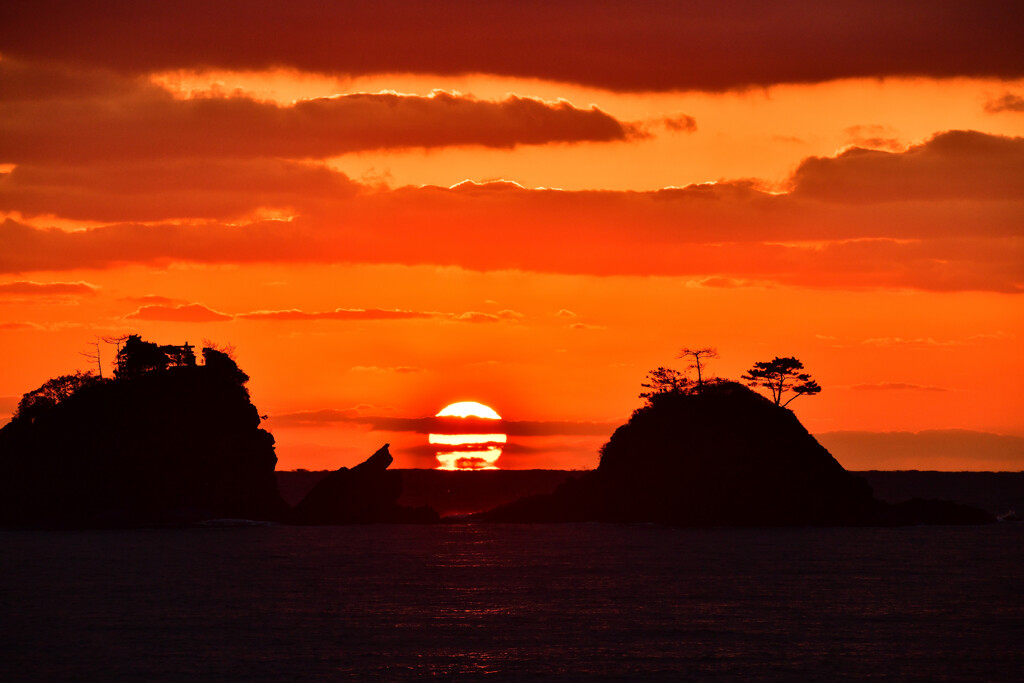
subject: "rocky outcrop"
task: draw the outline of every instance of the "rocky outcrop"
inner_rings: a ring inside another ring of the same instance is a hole
[[[890,524],[948,522],[949,507],[917,504],[896,510],[876,499],[866,481],[847,472],[802,426],[793,413],[734,382],[715,382],[693,391],[655,395],[649,405],[637,410],[626,425],[619,427],[602,450],[599,468],[561,486],[553,494],[522,499],[480,515],[484,520],[528,522],[549,521],[592,521],[651,522],[696,526],[737,525],[749,526]],[[974,512],[958,515],[957,519],[974,519]]]
[[[382,522],[417,523],[438,521],[438,514],[429,508],[409,508],[398,505],[397,501],[402,491],[402,479],[399,473],[387,469],[393,461],[387,443],[364,462],[350,469],[343,467],[333,472],[316,484],[290,513],[286,519],[295,524],[319,525]]]
[[[37,400],[0,431],[0,523],[11,525],[78,526],[119,526],[179,524],[213,518],[282,519],[287,507],[279,495],[274,474],[276,459],[273,436],[260,428],[260,418],[243,384],[247,378],[227,356],[212,350],[206,365],[187,363],[82,384],[73,394],[48,404]]]

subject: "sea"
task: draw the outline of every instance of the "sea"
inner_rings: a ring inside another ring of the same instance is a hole
[[[467,522],[422,526],[400,525],[293,527],[226,521],[196,528],[98,531],[0,531],[0,681],[261,681],[461,679],[511,680],[1021,681],[1024,675],[1024,524],[1006,523],[974,527],[731,529],[683,529],[655,525],[593,524],[504,525]]]

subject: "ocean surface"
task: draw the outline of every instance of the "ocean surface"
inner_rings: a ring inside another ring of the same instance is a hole
[[[432,526],[379,525],[312,528],[257,526],[153,530],[52,532],[0,531],[0,680],[255,680],[392,680],[461,677],[494,680],[822,680],[1021,681],[1024,666],[1024,524],[883,529],[679,529],[650,525],[485,525],[462,523]]]

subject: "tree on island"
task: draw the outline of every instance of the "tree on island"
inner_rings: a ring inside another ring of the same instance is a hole
[[[140,335],[133,334],[102,339],[106,342],[119,344],[113,380],[106,379],[100,374],[79,371],[49,379],[42,386],[23,394],[11,420],[32,423],[37,418],[68,399],[82,389],[107,382],[118,382],[173,368],[193,368],[197,365],[193,347],[187,343],[183,345],[159,345],[143,340]],[[223,377],[242,387],[249,379],[248,375],[240,370],[232,355],[234,347],[228,346],[223,350],[212,342],[203,341],[210,345],[202,350],[204,363],[210,371]],[[97,355],[88,357],[98,361],[98,343],[93,343],[97,348]]]
[[[102,362],[100,349],[100,345],[98,339],[93,339],[95,340],[88,345],[95,348],[95,352],[91,351],[79,352],[79,356],[80,354],[91,362],[96,364],[98,377],[103,380]]]
[[[230,379],[237,385],[242,386],[248,382],[249,376],[240,369],[234,359],[229,353],[207,346],[202,349],[205,366],[215,372]]]
[[[688,366],[688,369],[696,369],[697,373],[697,382],[698,386],[704,386],[704,380],[701,372],[709,360],[718,358],[718,352],[716,348],[712,347],[692,348],[684,347],[677,356],[677,358],[693,358],[693,363]]]
[[[741,377],[751,387],[765,387],[770,390],[775,404],[785,407],[796,398],[803,395],[815,395],[821,392],[821,388],[809,374],[800,372],[804,367],[801,361],[793,357],[776,357],[771,361],[758,362]],[[788,391],[792,391],[793,395],[782,404],[783,395]]]
[[[694,361],[686,367],[686,371],[682,372],[672,368],[661,366],[649,372],[641,386],[648,391],[641,392],[638,397],[645,399],[649,405],[658,397],[668,395],[676,395],[693,392],[699,392],[708,385],[719,381],[705,379],[704,370],[710,359],[718,358],[718,350],[713,347],[692,348],[684,347],[676,358],[689,358]],[[686,376],[686,372],[696,369],[697,377],[696,383]]]
[[[682,392],[691,381],[676,369],[660,366],[654,370],[650,371],[641,386],[648,390],[641,393],[639,397],[645,399],[650,403],[658,396],[668,394],[677,394]]]
[[[69,398],[82,388],[100,383],[104,380],[89,372],[83,373],[79,371],[72,375],[63,375],[48,380],[38,388],[23,395],[11,420],[33,422],[37,417]]]

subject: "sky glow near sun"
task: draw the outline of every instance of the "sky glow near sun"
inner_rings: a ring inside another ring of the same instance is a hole
[[[674,357],[682,346],[717,346],[710,373],[736,379],[756,361],[797,355],[825,390],[791,405],[806,427],[849,469],[1024,469],[1024,54],[1016,46],[1024,11],[1017,2],[967,8],[949,3],[796,2],[769,14],[751,0],[723,7],[611,2],[431,6],[395,0],[358,8],[328,5],[307,16],[276,0],[240,22],[233,3],[181,1],[172,9],[144,4],[115,15],[88,1],[55,12],[36,2],[3,8],[0,20],[0,354],[11,360],[0,374],[0,420],[47,378],[90,367],[82,353],[101,336],[134,332],[161,343],[234,343],[255,404],[275,437],[280,469],[351,467],[389,441],[398,467],[436,467],[435,408],[463,395],[500,405],[506,439],[455,444],[450,461],[485,452],[504,468],[590,468],[603,441],[639,406],[640,383],[652,367],[686,365]],[[113,348],[100,343],[102,369],[109,374]]]

